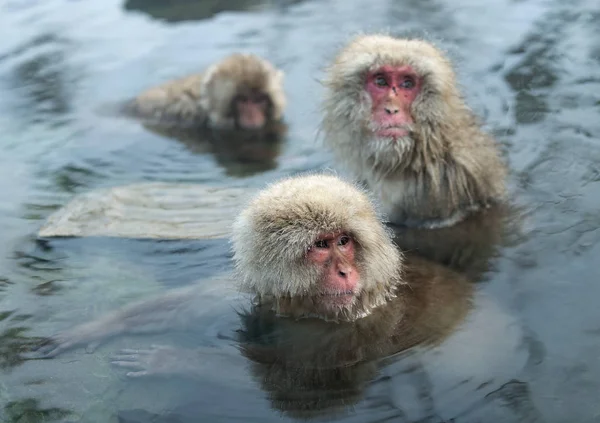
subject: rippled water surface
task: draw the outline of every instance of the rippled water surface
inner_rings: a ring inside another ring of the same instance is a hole
[[[70,239],[36,242],[35,233],[47,216],[77,194],[97,188],[144,181],[190,182],[259,187],[282,175],[334,165],[316,141],[321,70],[332,53],[350,35],[360,31],[390,30],[395,33],[425,34],[443,45],[453,57],[469,102],[502,144],[512,169],[511,188],[515,201],[526,209],[518,235],[490,259],[478,289],[493,305],[479,304],[467,328],[450,339],[441,354],[423,358],[419,363],[403,360],[383,364],[378,373],[367,370],[356,376],[356,392],[338,414],[314,417],[351,422],[417,421],[600,422],[600,244],[600,4],[595,0],[425,0],[221,1],[5,0],[0,3],[0,233],[0,421],[171,422],[266,422],[295,419],[260,381],[260,373],[238,359],[215,365],[205,380],[129,380],[109,365],[108,354],[120,347],[134,347],[172,340],[232,349],[232,333],[239,326],[234,292],[219,285],[200,307],[207,309],[194,336],[173,333],[144,337],[122,337],[89,354],[80,348],[53,360],[23,361],[21,354],[39,338],[90,319],[134,299],[216,275],[230,268],[226,241],[170,242],[104,239]],[[137,123],[100,114],[101,106],[127,98],[153,84],[200,69],[228,53],[239,50],[259,53],[284,69],[290,105],[286,113],[291,128],[271,167],[247,170],[212,153],[193,150],[181,142],[149,132]]]

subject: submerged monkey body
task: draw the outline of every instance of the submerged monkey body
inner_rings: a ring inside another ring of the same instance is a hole
[[[505,196],[505,168],[494,140],[481,130],[473,113],[467,106],[458,90],[455,75],[449,61],[433,45],[421,40],[398,39],[381,35],[359,36],[342,50],[330,67],[325,81],[326,91],[322,126],[326,143],[355,176],[365,182],[381,202],[383,211],[393,223],[410,226],[444,226],[456,223],[473,211],[502,200]],[[370,78],[375,78],[375,89],[370,84]]]
[[[408,254],[404,263],[404,278],[409,282],[395,285],[395,296],[365,315],[351,321],[329,322],[320,317],[299,319],[288,317],[283,318],[276,312],[276,305],[268,301],[261,301],[248,313],[240,313],[242,328],[238,331],[239,349],[252,363],[251,370],[255,378],[268,394],[274,407],[293,417],[305,418],[341,411],[360,400],[368,383],[377,377],[378,370],[387,362],[412,353],[418,354],[439,346],[465,322],[473,307],[473,285],[444,267],[433,264]]]
[[[194,127],[206,127],[218,129],[230,129],[236,127],[251,129],[262,127],[271,122],[281,121],[286,104],[286,99],[283,89],[283,72],[277,69],[269,62],[255,55],[235,53],[208,67],[204,72],[188,75],[146,90],[124,105],[125,113],[152,123],[165,126]]]
[[[253,381],[263,389],[272,407],[290,417],[308,418],[349,409],[382,381],[392,375],[395,386],[401,386],[403,395],[394,395],[394,413],[409,421],[434,419],[448,421],[465,413],[446,412],[446,402],[455,401],[457,392],[470,398],[476,392],[475,408],[494,399],[497,384],[503,382],[492,369],[497,368],[498,352],[480,345],[497,346],[484,338],[503,339],[506,333],[497,331],[497,314],[483,315],[475,325],[470,317],[482,307],[473,303],[473,285],[460,275],[447,268],[414,256],[410,247],[403,255],[392,242],[390,230],[383,225],[366,192],[333,176],[314,175],[292,178],[275,183],[255,197],[235,221],[232,241],[237,275],[232,279],[242,288],[255,294],[259,301],[248,313],[240,312],[241,327],[229,328],[235,335],[235,345],[216,347],[202,347],[192,350],[161,346],[148,349],[126,349],[112,356],[112,364],[127,370],[128,377],[173,376],[197,377],[214,387],[209,375],[224,366],[237,369],[217,377],[236,393],[249,367]],[[128,306],[91,322],[79,325],[52,338],[45,348],[47,356],[53,356],[78,345],[95,344],[119,334],[147,333],[181,326],[191,329],[207,323],[206,314],[214,301],[206,296],[209,284],[205,282]],[[376,417],[378,396],[366,396],[365,407],[354,418]],[[221,329],[229,306],[221,303],[219,317],[210,312],[210,320],[219,319]],[[476,358],[473,371],[464,372],[464,357]],[[353,296],[351,303],[339,302],[337,296]],[[422,408],[422,418],[412,418],[416,406]],[[222,297],[224,281],[213,281]],[[404,397],[408,403],[405,414],[399,397]],[[486,369],[483,377],[478,377],[478,365]],[[236,366],[234,358],[248,358]],[[423,240],[417,231],[412,237]],[[515,342],[515,348],[522,347],[522,342]],[[432,403],[437,414],[432,417]]]
[[[349,331],[370,332],[386,340],[393,335],[397,337],[386,351],[391,354],[404,350],[419,344],[439,341],[463,319],[471,308],[473,285],[454,271],[410,253],[405,255],[402,267],[402,277],[389,286],[386,301],[379,303],[367,312],[344,319],[328,319],[326,315],[312,314],[308,304],[303,307],[300,298],[288,297],[284,299],[272,296],[256,296],[255,306],[291,322],[300,322],[306,320],[318,320],[323,322],[322,327],[337,333],[336,324],[348,325]],[[294,312],[289,313],[290,307],[295,307]],[[358,300],[365,301],[365,297]],[[344,345],[349,343],[341,341]]]
[[[408,253],[404,255],[393,243],[391,230],[382,223],[378,213],[365,191],[334,176],[322,175],[307,175],[282,180],[266,188],[253,198],[233,224],[232,244],[236,286],[241,290],[255,295],[256,301],[252,309],[266,312],[267,320],[276,319],[272,326],[284,329],[282,344],[276,341],[275,350],[268,351],[273,345],[239,342],[248,357],[264,352],[267,356],[281,356],[303,366],[314,362],[315,354],[324,358],[323,349],[294,352],[292,339],[298,346],[307,338],[296,335],[305,329],[318,328],[315,334],[331,359],[322,363],[331,368],[346,369],[345,364],[371,366],[370,361],[422,344],[432,344],[440,341],[459,325],[471,307],[472,284],[451,270]],[[194,315],[203,313],[202,303],[206,286],[200,285],[171,291],[165,295],[131,305],[57,335],[43,349],[49,357],[83,343],[98,343],[118,334],[149,333],[153,327],[159,330],[171,327],[192,327]],[[172,349],[157,348],[140,354],[125,352],[119,355],[114,365],[136,370],[131,375],[164,374],[169,366],[181,373],[181,361]],[[306,375],[311,380],[313,372]],[[295,369],[284,366],[286,371]]]

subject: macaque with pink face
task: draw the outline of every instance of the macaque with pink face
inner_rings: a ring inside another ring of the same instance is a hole
[[[327,321],[352,321],[370,314],[373,309],[384,304],[397,295],[397,290],[406,283],[402,280],[402,255],[392,242],[389,231],[379,222],[379,216],[365,193],[333,176],[313,175],[283,180],[262,191],[242,213],[235,223],[233,233],[234,258],[242,290],[255,294],[260,301],[270,303],[279,315],[296,318],[317,317]]]
[[[365,35],[357,37],[342,49],[329,68],[325,82],[326,92],[323,110],[324,116],[322,124],[326,145],[330,147],[341,164],[345,165],[374,192],[382,204],[384,213],[394,224],[414,227],[440,227],[452,225],[464,219],[472,213],[501,201],[505,195],[505,168],[494,140],[482,131],[473,114],[464,102],[450,63],[441,51],[424,40],[394,38],[384,35]]]
[[[413,122],[410,108],[421,88],[422,82],[411,66],[384,66],[367,73],[365,89],[371,99],[372,105],[372,123],[371,128],[376,137],[397,139],[409,136],[409,130]]]
[[[292,417],[307,418],[349,408],[362,398],[366,388],[376,377],[375,390],[387,376],[377,373],[381,367],[402,360],[397,353],[419,346],[401,367],[391,367],[392,373],[407,375],[407,387],[421,373],[424,379],[413,396],[406,398],[394,391],[394,408],[404,401],[414,411],[414,398],[424,398],[420,422],[431,418],[433,391],[445,401],[460,387],[465,397],[484,395],[477,403],[490,401],[486,394],[502,380],[496,379],[497,357],[507,357],[506,361],[513,364],[512,348],[524,351],[523,344],[504,329],[518,326],[474,295],[474,285],[452,270],[398,249],[367,192],[335,176],[314,174],[288,178],[272,184],[257,194],[235,220],[231,238],[235,268],[231,283],[255,297],[248,311],[238,313],[242,324],[230,327],[236,344],[189,349],[169,346],[158,346],[122,350],[112,356],[113,365],[126,371],[128,377],[173,376],[196,377],[204,383],[224,383],[230,389],[238,389],[248,381],[251,390],[259,383],[273,407]],[[197,285],[175,290],[125,307],[57,334],[40,351],[43,357],[53,357],[77,346],[98,344],[118,335],[197,327],[208,307],[207,287],[217,282],[203,281]],[[472,370],[472,362],[464,357],[475,357],[483,369]],[[506,349],[498,353],[495,348],[509,336]],[[376,394],[366,401],[368,406],[381,402]],[[235,366],[234,371],[224,373],[223,368]],[[251,379],[243,377],[249,367]],[[447,413],[446,421],[457,415]]]
[[[392,242],[391,233],[381,222],[379,215],[365,192],[335,176],[309,175],[282,180],[261,191],[240,214],[233,226],[232,241],[236,271],[232,279],[241,291],[253,294],[257,302],[283,318],[298,319],[318,319],[322,321],[353,322],[371,315],[374,310],[389,303],[399,310],[393,314],[400,320],[414,313],[437,313],[426,304],[439,304],[444,295],[466,285],[463,278],[432,263],[422,264],[418,258],[406,265],[402,254]],[[142,301],[56,335],[41,350],[47,356],[53,356],[77,345],[98,343],[118,334],[146,332],[184,325],[193,325],[194,317],[203,311],[198,306],[205,294],[204,284],[171,291],[156,298]],[[388,329],[393,331],[397,321]]]

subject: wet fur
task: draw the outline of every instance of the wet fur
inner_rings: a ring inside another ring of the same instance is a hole
[[[452,225],[476,210],[502,200],[505,195],[505,180],[506,170],[494,140],[482,131],[475,116],[465,103],[458,89],[455,75],[450,63],[441,51],[428,42],[416,39],[401,39],[383,35],[364,35],[355,38],[340,52],[328,69],[325,81],[326,93],[323,105],[322,127],[326,145],[331,148],[339,161],[345,165],[359,178],[365,181],[382,203],[384,213],[395,223],[410,226],[438,227]],[[384,65],[410,65],[423,79],[423,87],[410,108],[414,123],[411,128],[411,135],[398,140],[395,146],[390,139],[375,139],[370,131],[371,101],[364,89],[364,75]]]
[[[124,106],[124,113],[157,125],[190,127],[199,126],[224,129],[234,128],[232,101],[237,94],[253,92],[263,92],[269,96],[270,121],[281,121],[286,104],[286,99],[283,87],[284,72],[277,69],[269,62],[255,55],[236,53],[210,66],[205,72],[186,76],[163,84],[145,91]]]

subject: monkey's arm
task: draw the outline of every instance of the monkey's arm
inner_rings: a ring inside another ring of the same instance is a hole
[[[164,295],[129,305],[90,322],[82,324],[54,336],[38,349],[38,353],[47,358],[53,357],[76,346],[87,344],[89,349],[93,350],[100,344],[117,335],[128,333],[147,333],[158,332],[171,328],[178,328],[185,327],[193,321],[194,314],[198,314],[198,297],[203,292],[196,286],[174,290]]]

